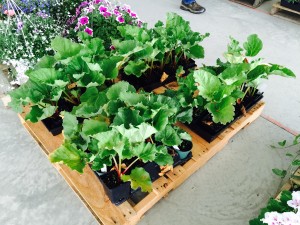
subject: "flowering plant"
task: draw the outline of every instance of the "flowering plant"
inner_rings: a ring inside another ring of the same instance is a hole
[[[265,224],[270,225],[300,225],[300,191],[295,191],[291,193],[290,191],[282,191],[280,195],[280,199],[279,200],[272,198],[269,201],[267,207],[263,208],[259,216],[248,223],[251,225],[261,225]]]
[[[119,26],[123,26],[127,24],[137,26],[141,26],[142,22],[138,18],[137,14],[131,10],[130,6],[126,5],[121,6],[117,4],[112,3],[107,0],[94,0],[92,1],[84,1],[76,8],[76,12],[75,16],[71,18],[69,22],[74,30],[71,29],[70,36],[74,38],[74,32],[83,31],[92,36],[101,38],[104,42],[106,48],[108,49],[111,44],[111,39],[117,39],[121,38],[120,33],[117,28]]]

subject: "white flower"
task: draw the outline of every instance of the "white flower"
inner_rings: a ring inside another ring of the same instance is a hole
[[[300,191],[294,191],[292,194],[292,200],[289,200],[287,203],[289,206],[295,209],[296,209],[300,210]]]
[[[262,219],[261,220],[262,222],[267,224],[270,225],[283,225],[282,220],[283,220],[282,216],[283,215],[277,212],[267,212],[266,214],[265,212],[265,217]]]

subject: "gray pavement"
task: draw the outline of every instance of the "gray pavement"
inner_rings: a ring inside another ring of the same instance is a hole
[[[278,126],[278,122],[288,129],[300,133],[300,78],[291,80],[274,77],[265,83],[265,97],[266,105],[263,116],[237,134],[226,147],[184,183],[148,211],[139,224],[146,225],[239,225],[248,224],[248,220],[256,216],[260,208],[265,205],[269,197],[274,195],[280,182],[279,178],[272,174],[271,169],[276,167],[283,168],[289,164],[284,151],[270,149],[270,145],[284,139],[292,140],[293,136],[285,130]],[[94,225],[99,224],[81,202],[63,179],[53,167],[37,145],[20,123],[16,114],[3,106],[0,101],[0,220],[0,225]],[[300,30],[298,25],[271,16],[265,13],[266,6],[262,6],[260,10],[254,10],[229,1],[221,0],[199,1],[208,9],[204,15],[195,15],[179,10],[180,0],[146,0],[140,1],[128,0],[123,2],[131,5],[133,10],[137,12],[143,20],[148,21],[150,27],[158,20],[165,21],[165,16],[168,11],[176,12],[191,22],[193,29],[201,33],[210,32],[211,36],[203,42],[206,52],[206,58],[197,63],[213,64],[217,58],[221,56],[225,49],[230,35],[243,42],[249,34],[256,33],[260,36],[264,43],[264,49],[260,55],[268,61],[284,65],[294,70],[295,74],[300,74],[299,62],[300,58]],[[0,86],[0,94],[6,91],[6,86]],[[0,84],[4,84],[5,79],[0,73]],[[264,118],[275,119],[275,125]]]

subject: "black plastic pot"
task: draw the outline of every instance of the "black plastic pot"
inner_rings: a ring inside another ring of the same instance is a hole
[[[152,183],[153,182],[159,178],[160,177],[159,174],[161,171],[160,167],[157,163],[153,162],[149,162],[147,163],[143,166],[142,166],[146,171],[147,172],[149,173]]]
[[[300,12],[300,2],[296,3],[291,3],[286,0],[281,0],[281,3],[280,1],[281,6],[288,8],[292,10]]]
[[[121,182],[119,179],[117,172],[114,170],[101,175],[99,175],[96,171],[95,173],[104,187],[105,192],[113,204],[118,205],[122,204],[124,202],[129,198],[131,191],[131,189],[130,182]]]
[[[155,89],[168,84],[174,81],[176,81],[176,70],[171,70],[167,69],[163,72],[165,72],[168,74],[168,78],[162,82],[161,83],[160,79],[162,75],[162,71],[161,71],[157,69],[152,71],[152,74],[148,75],[143,75],[139,78],[133,75],[126,75],[121,71],[122,76],[122,80],[129,82],[132,85],[138,90],[138,89],[142,88],[146,91],[149,92]],[[185,74],[182,76],[185,76],[189,74],[189,69],[194,68],[197,66],[194,60],[189,58],[188,62],[179,62],[178,64],[179,66],[183,66],[184,71],[185,69]]]
[[[244,97],[243,105],[236,105],[235,110],[235,115],[234,120],[229,123],[225,125],[213,123],[212,120],[211,115],[206,111],[202,112],[201,114],[197,115],[194,113],[193,117],[193,121],[189,124],[186,124],[188,127],[208,142],[211,142],[221,133],[233,123],[243,115],[241,110],[242,106],[245,108],[246,112],[247,112],[253,108],[263,97],[263,93],[256,92],[254,96],[252,98],[248,97]]]

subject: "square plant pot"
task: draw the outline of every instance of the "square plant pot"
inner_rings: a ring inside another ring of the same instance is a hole
[[[300,2],[296,3],[291,3],[286,0],[281,0],[280,5],[281,3],[281,6],[288,8],[295,11],[300,12]]]

